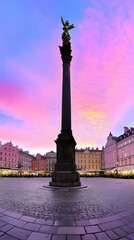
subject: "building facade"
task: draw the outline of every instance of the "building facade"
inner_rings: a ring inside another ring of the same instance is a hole
[[[53,172],[54,170],[55,165],[56,161],[56,153],[52,151],[51,151],[47,153],[46,152],[45,161],[46,166],[45,164],[46,169],[45,170],[49,172]]]
[[[0,142],[0,168],[18,168],[19,153],[18,149],[14,146],[13,146],[12,142],[8,142],[2,145]]]
[[[102,152],[102,170],[112,170],[112,168],[115,168],[119,170],[123,169],[126,170],[130,169],[130,170],[134,169],[134,128],[131,127],[130,130],[128,127],[124,127],[124,133],[121,135],[117,137],[115,137],[110,133],[107,139],[107,142]]]
[[[22,170],[26,170],[27,171],[32,169],[32,163],[33,155],[29,154],[29,152],[27,151],[23,151],[22,149],[20,150],[19,151],[19,158],[18,163],[19,161],[18,167],[22,169]]]
[[[124,134],[120,135],[118,138],[117,144],[118,158],[118,166],[121,167],[132,166],[134,170],[134,128],[131,127],[130,129],[126,127],[124,127]]]
[[[94,171],[98,171],[101,170],[101,163],[102,159],[101,154],[102,156],[102,150],[97,149],[99,148],[93,149],[95,148],[89,149],[91,148],[87,148],[85,149],[76,149],[75,152],[75,162],[77,166],[77,169],[80,170]]]
[[[45,154],[43,157],[42,155],[38,153],[35,158],[32,159],[32,170],[35,171],[45,171]]]
[[[118,137],[113,136],[110,131],[109,137],[108,135],[106,146],[105,144],[105,146],[102,151],[102,170],[105,170],[115,168],[117,165],[117,143]]]

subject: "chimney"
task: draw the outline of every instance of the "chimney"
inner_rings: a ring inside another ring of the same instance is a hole
[[[128,127],[124,127],[124,133],[126,133],[130,130],[129,129]]]

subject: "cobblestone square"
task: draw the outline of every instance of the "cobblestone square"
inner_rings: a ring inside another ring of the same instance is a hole
[[[81,178],[82,186],[87,186],[87,188],[78,189],[78,188],[48,188],[50,178],[1,178],[0,185],[1,194],[0,195],[0,239],[24,239],[35,240],[37,235],[42,239],[59,239],[70,239],[119,239],[123,238],[128,239],[133,239],[134,233],[134,180],[105,178]]]

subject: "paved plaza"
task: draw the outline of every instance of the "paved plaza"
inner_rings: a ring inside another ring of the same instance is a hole
[[[123,239],[134,239],[134,180],[105,178],[81,178],[82,186],[88,186],[85,188],[48,188],[50,178],[0,178],[0,240],[13,240],[17,239],[40,240],[95,240]]]

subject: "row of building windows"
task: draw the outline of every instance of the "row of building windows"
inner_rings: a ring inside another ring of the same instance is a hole
[[[16,158],[15,160],[13,159],[8,158],[10,159],[4,158],[3,160],[1,156],[0,159],[0,160],[9,161],[16,162]]]
[[[82,156],[77,156],[78,160],[80,158],[91,158],[89,157],[94,158],[95,157],[96,158],[100,158],[100,155],[98,155],[92,156],[94,155],[90,156],[91,155],[87,156],[84,156],[80,155]]]
[[[134,150],[132,151],[127,152],[129,153],[124,153],[124,156],[123,153],[120,155],[118,155],[118,158],[121,158],[129,156],[133,156],[134,154]]]
[[[7,150],[11,151],[9,150],[14,151],[14,148],[11,149],[11,148],[4,147],[5,150]],[[15,148],[15,150],[16,150],[16,149]]]
[[[78,169],[82,168],[80,169],[87,168],[86,164],[85,166],[81,165],[78,165]],[[98,169],[98,168],[97,164],[96,166],[92,165],[92,169],[96,169],[94,168]],[[90,165],[88,167],[90,170]],[[99,167],[100,169],[100,164]]]
[[[124,142],[124,144],[122,143],[116,147],[118,147],[118,148],[131,143],[131,140],[134,141],[134,136],[133,139],[129,139],[129,140]]]
[[[128,163],[126,159],[124,160],[126,161],[121,160],[119,163],[119,166],[123,166],[123,165],[127,166],[127,164],[130,165],[131,165],[131,159],[129,159],[129,164]]]
[[[90,163],[90,160],[86,161],[88,160],[78,160],[78,164],[79,162],[84,163],[82,162],[86,163]],[[92,163],[94,163],[94,159],[93,161],[92,159]],[[97,162],[97,160],[95,160],[96,164]],[[98,162],[100,163],[100,159]]]
[[[9,153],[9,154],[6,153],[3,155],[14,156],[16,157],[16,155],[12,154]],[[0,155],[2,155],[2,152],[0,152]]]

